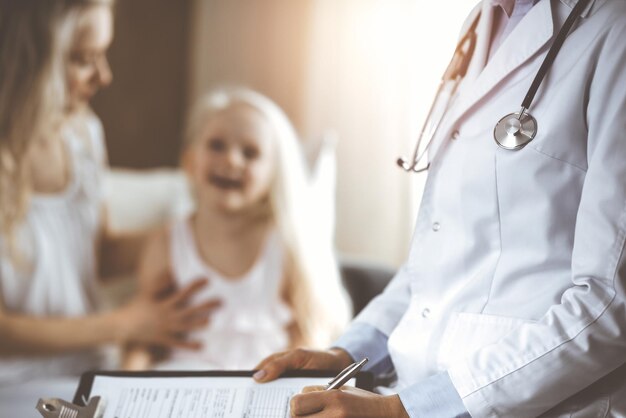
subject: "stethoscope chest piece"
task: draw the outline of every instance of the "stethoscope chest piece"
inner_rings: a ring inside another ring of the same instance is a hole
[[[534,117],[523,111],[520,118],[520,112],[515,112],[503,117],[496,125],[494,131],[494,138],[499,147],[509,150],[517,150],[522,148],[535,138],[537,131],[537,122]]]

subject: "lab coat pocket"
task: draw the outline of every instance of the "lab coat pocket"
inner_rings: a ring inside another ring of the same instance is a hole
[[[517,318],[483,314],[460,312],[462,313],[454,313],[449,320],[442,336],[437,356],[437,365],[440,370],[444,370],[448,369],[450,365],[458,361],[461,361],[474,352],[490,344],[495,343],[522,324],[534,322],[533,321]]]
[[[575,398],[564,402],[555,408],[540,416],[539,418],[604,418],[609,416],[610,404],[610,400],[608,396],[603,396],[588,403],[583,403],[577,402]]]

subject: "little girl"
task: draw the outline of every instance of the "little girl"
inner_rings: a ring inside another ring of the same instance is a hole
[[[300,345],[326,346],[348,320],[349,310],[339,280],[331,244],[323,239],[308,203],[305,168],[294,131],[284,113],[266,97],[248,90],[238,89],[209,94],[197,103],[190,116],[183,156],[183,167],[189,178],[196,201],[196,212],[189,218],[175,223],[154,236],[146,250],[140,280],[142,291],[149,296],[169,284],[156,282],[150,270],[170,267],[178,287],[198,277],[208,277],[209,285],[197,297],[220,301],[220,307],[214,311],[206,328],[189,336],[204,343],[201,351],[173,350],[159,368],[187,369],[192,368],[249,369],[270,353]],[[128,357],[128,367],[137,369],[146,367],[151,360],[147,351],[134,350]]]

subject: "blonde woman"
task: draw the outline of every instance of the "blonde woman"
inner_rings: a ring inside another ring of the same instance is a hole
[[[177,222],[155,235],[147,247],[142,266],[142,290],[147,296],[168,285],[154,280],[156,274],[146,274],[152,269],[171,269],[176,284],[182,287],[197,277],[208,277],[209,285],[197,297],[221,300],[205,329],[194,332],[193,337],[203,342],[203,349],[196,352],[173,350],[156,368],[188,368],[250,369],[261,359],[273,352],[301,345],[321,347],[329,343],[348,320],[348,306],[341,288],[331,245],[316,228],[316,219],[308,200],[305,167],[294,130],[282,110],[266,97],[247,89],[223,89],[209,94],[198,101],[191,113],[182,163],[196,197],[196,211],[190,218]],[[147,351],[136,350],[129,355],[128,366],[135,369],[147,367],[152,362]]]
[[[104,0],[0,0],[0,151],[0,386],[35,378],[77,374],[103,365],[98,347],[108,343],[125,343],[131,341],[196,347],[192,342],[180,339],[179,334],[203,323],[211,307],[210,302],[198,307],[185,307],[183,302],[204,284],[200,281],[192,283],[186,288],[160,301],[138,297],[122,308],[104,313],[96,313],[96,256],[99,240],[104,237],[101,208],[101,173],[107,161],[101,124],[89,107],[89,100],[101,88],[109,84],[112,78],[106,55],[112,36],[112,2]]]

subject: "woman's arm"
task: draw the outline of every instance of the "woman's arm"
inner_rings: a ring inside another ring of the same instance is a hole
[[[79,318],[40,318],[24,315],[15,315],[7,313],[2,298],[0,298],[0,348],[0,356],[25,355],[41,355],[93,347],[103,343],[116,340],[121,336],[121,330],[116,328],[117,317],[115,313],[110,313]]]
[[[120,322],[120,311],[78,318],[40,318],[31,316],[7,314],[3,308],[0,315],[0,356],[25,355],[36,355],[57,353],[88,348],[115,341],[122,340],[123,328],[118,326]]]
[[[157,300],[139,295],[126,305],[111,312],[75,318],[41,318],[24,315],[15,315],[4,312],[0,313],[0,356],[21,355],[35,355],[59,353],[93,347],[108,343],[141,343],[193,349],[198,348],[198,343],[185,340],[184,335],[192,330],[205,326],[209,315],[215,306],[215,302],[206,302],[196,306],[188,306],[187,300],[205,286],[206,280],[197,280],[186,287],[163,299]]]
[[[140,294],[122,307],[109,312],[74,318],[38,317],[9,313],[4,309],[0,309],[0,356],[47,355],[94,347],[109,343],[127,344],[131,343],[148,344],[155,344],[168,347],[199,348],[198,343],[186,340],[185,335],[192,330],[205,326],[209,315],[216,305],[213,301],[206,302],[193,306],[188,306],[188,300],[206,285],[206,280],[198,280],[162,298],[150,297]],[[159,277],[152,279],[156,283],[168,283],[169,272],[161,272]]]

